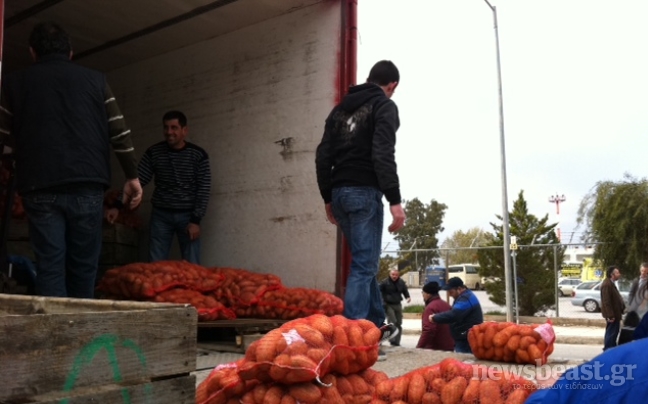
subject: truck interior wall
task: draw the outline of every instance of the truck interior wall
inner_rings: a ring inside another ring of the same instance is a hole
[[[322,135],[324,119],[336,101],[340,59],[341,1],[324,1],[237,31],[110,72],[108,78],[132,132],[139,159],[148,146],[163,139],[161,117],[166,110],[177,109],[184,111],[189,121],[189,140],[205,148],[210,157],[213,180],[210,203],[201,227],[203,265],[236,267],[280,276],[286,285],[317,288],[333,292],[335,288],[336,248],[336,228],[326,221],[323,203],[318,191],[314,167],[315,149]],[[144,224],[148,222],[153,183],[144,188],[144,203],[140,209]],[[114,186],[119,186],[123,178],[114,160]],[[146,257],[148,242],[142,244],[142,258]],[[146,225],[141,234],[148,234]]]

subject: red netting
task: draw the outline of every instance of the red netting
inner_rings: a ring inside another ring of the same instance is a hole
[[[382,333],[374,324],[366,320],[349,320],[341,316],[328,317],[324,315],[314,315],[301,319],[293,320],[270,332],[250,345],[246,352],[247,363],[242,365],[239,374],[243,380],[255,379],[263,381],[273,381],[290,384],[312,381],[332,372],[344,375],[357,373],[370,367],[377,361],[379,341]]]
[[[227,306],[232,308],[242,306],[248,306],[256,303],[261,296],[268,291],[274,290],[283,287],[281,280],[278,276],[270,274],[261,274],[248,271],[243,269],[225,268],[209,268],[212,273],[220,275],[223,281],[218,288],[212,290],[213,296]]]
[[[506,372],[490,369],[480,365],[472,365],[463,363],[455,359],[448,358],[438,364],[418,369],[396,378],[384,380],[376,384],[375,391],[371,404],[421,404],[442,403],[446,404],[473,403],[483,403],[492,404],[496,403],[517,404],[522,404],[534,390],[526,388],[531,382]]]
[[[242,395],[260,383],[255,380],[244,381],[238,375],[238,370],[244,359],[231,363],[217,366],[203,382],[197,387],[196,394],[196,404],[226,404],[230,398]],[[236,403],[240,403],[237,398]]]
[[[203,267],[183,261],[160,261],[152,263],[135,263],[106,271],[97,288],[98,291],[114,296],[120,296],[121,298],[139,300],[152,298],[157,294],[176,287],[182,287],[202,292],[208,292],[218,288],[223,281],[223,276]]]
[[[156,302],[179,303],[190,304],[197,309],[199,321],[230,320],[236,318],[234,312],[210,296],[206,296],[199,292],[192,290],[176,288],[162,292],[156,295],[152,300]]]
[[[196,404],[240,403],[251,404],[283,403],[298,404],[369,404],[374,393],[375,385],[379,382],[388,378],[385,373],[368,369],[359,373],[346,376],[329,374],[322,377],[323,385],[310,382],[291,384],[284,384],[276,382],[257,383],[253,385],[246,385],[245,392],[232,395],[233,389],[225,390],[220,384],[214,383],[214,379],[223,379],[227,377],[228,368],[235,368],[241,366],[240,362],[219,367],[202,383],[198,386]],[[211,389],[217,389],[214,393]]]
[[[265,318],[289,320],[309,316],[315,314],[323,314],[330,316],[341,314],[343,310],[343,301],[338,297],[326,292],[320,290],[304,288],[283,288],[275,290],[269,290],[257,299],[255,304],[251,305],[240,305],[235,308],[236,315],[240,318]]]
[[[540,365],[546,364],[548,356],[553,352],[555,337],[552,324],[548,321],[545,325],[523,325],[505,322],[486,322],[472,327],[469,331],[468,340],[474,355],[479,359],[513,363]]]
[[[121,209],[119,209],[119,213],[116,219],[115,218],[115,223],[119,223],[132,228],[139,229],[142,224],[141,218],[137,212],[138,208],[132,210],[127,206],[125,206]],[[108,190],[104,195],[104,200],[103,204],[106,209],[114,207],[115,203],[123,191],[119,190]]]

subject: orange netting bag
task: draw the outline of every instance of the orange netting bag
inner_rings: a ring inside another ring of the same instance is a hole
[[[183,261],[160,261],[151,263],[135,263],[107,270],[97,287],[97,291],[116,297],[137,300],[149,299],[166,290],[178,287],[182,287],[202,292],[208,292],[217,289],[223,281],[223,276],[198,265]]]
[[[246,360],[242,359],[238,361],[217,366],[201,384],[196,388],[196,404],[227,404],[233,397],[239,397],[252,389],[260,382],[256,380],[249,380],[245,381],[240,378],[238,374],[238,369]],[[238,399],[234,403],[240,403]]]
[[[199,292],[192,290],[176,288],[159,293],[151,301],[163,303],[181,303],[190,304],[197,309],[198,317],[199,321],[229,320],[237,318],[234,312],[210,296],[206,296]]]
[[[357,373],[370,367],[377,361],[379,340],[382,332],[372,323],[366,320],[349,320],[341,316],[328,317],[320,314],[290,321],[278,328],[269,332],[260,339],[251,344],[246,351],[247,362],[240,367],[239,374],[243,380],[275,381],[285,384],[292,384],[320,380],[324,375],[333,372],[343,375]]]
[[[525,325],[506,322],[486,322],[472,327],[468,334],[468,341],[475,357],[479,359],[513,363],[540,365],[546,364],[549,355],[554,351],[555,334],[550,321],[541,325]]]
[[[335,295],[320,290],[304,288],[282,288],[280,289],[267,291],[252,305],[240,305],[235,308],[236,315],[240,318],[265,318],[289,320],[304,317],[315,314],[323,314],[329,316],[338,315],[343,312],[343,301]]]
[[[283,287],[281,280],[278,276],[271,274],[261,274],[242,269],[226,268],[217,268],[210,268],[209,271],[221,277],[222,281],[220,285],[211,291],[212,295],[219,301],[223,302],[226,306],[231,307],[249,306],[256,303],[261,296],[268,291],[275,290]]]
[[[328,374],[322,377],[323,386],[312,382],[299,383],[287,385],[275,382],[259,383],[248,389],[242,394],[228,395],[221,390],[221,401],[214,400],[218,395],[207,393],[207,380],[198,386],[197,404],[243,403],[248,404],[284,403],[297,404],[367,404],[371,402],[376,383],[389,379],[385,373],[368,369],[359,373],[346,376]],[[203,397],[211,397],[212,401],[205,401]],[[222,401],[226,395],[229,401]]]
[[[522,404],[535,389],[528,386],[536,386],[532,382],[507,372],[491,369],[481,365],[470,365],[448,357],[438,364],[418,369],[396,378],[381,381],[376,386],[372,404],[397,404],[412,403],[420,404],[437,403],[451,404],[470,403],[483,403],[492,404],[496,403],[517,404]]]

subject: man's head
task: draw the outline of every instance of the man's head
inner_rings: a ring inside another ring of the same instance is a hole
[[[640,267],[640,276],[641,278],[645,278],[648,277],[648,262],[643,262]]]
[[[395,269],[390,271],[389,275],[393,282],[399,279],[400,275],[399,271]]]
[[[37,24],[32,30],[29,39],[30,52],[34,60],[37,60],[44,56],[55,54],[60,54],[72,58],[72,49],[70,40],[63,28],[54,22],[49,21]]]
[[[387,60],[383,60],[376,63],[372,68],[367,79],[367,82],[376,84],[382,88],[388,98],[391,98],[400,80],[399,71],[393,62]]]
[[[172,148],[177,149],[182,149],[185,145],[185,139],[188,133],[187,118],[181,111],[169,111],[163,115],[163,132],[168,145]]]
[[[440,288],[438,282],[432,281],[433,282],[429,282],[423,286],[422,291],[425,300],[426,298],[426,301],[429,297],[438,296],[438,295]]]
[[[609,266],[606,271],[606,275],[610,280],[615,281],[619,279],[621,275],[619,270],[617,266]]]
[[[456,299],[466,288],[463,282],[460,278],[456,277],[451,277],[448,281],[443,289],[447,291],[448,295]]]

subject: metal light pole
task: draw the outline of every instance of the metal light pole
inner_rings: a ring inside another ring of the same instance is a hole
[[[510,247],[513,264],[513,271],[514,287],[515,309],[515,318],[516,324],[519,324],[519,302],[518,287],[516,263],[517,250],[518,248],[516,237],[512,235]]]
[[[556,207],[556,211],[558,223],[558,226],[556,230],[557,236],[559,241],[561,241],[561,237],[560,222],[559,218],[560,210],[559,208],[561,203],[566,201],[566,199],[565,194],[561,195],[556,194],[549,197],[549,202],[551,203],[555,203]]]
[[[501,177],[502,195],[503,238],[504,249],[503,253],[504,259],[505,283],[505,296],[507,312],[507,321],[512,322],[511,273],[510,246],[509,215],[508,207],[507,184],[505,146],[504,125],[503,102],[502,82],[499,37],[496,7],[492,6],[488,0],[484,0],[493,13],[494,29],[495,33],[498,82],[499,108],[500,128]]]

